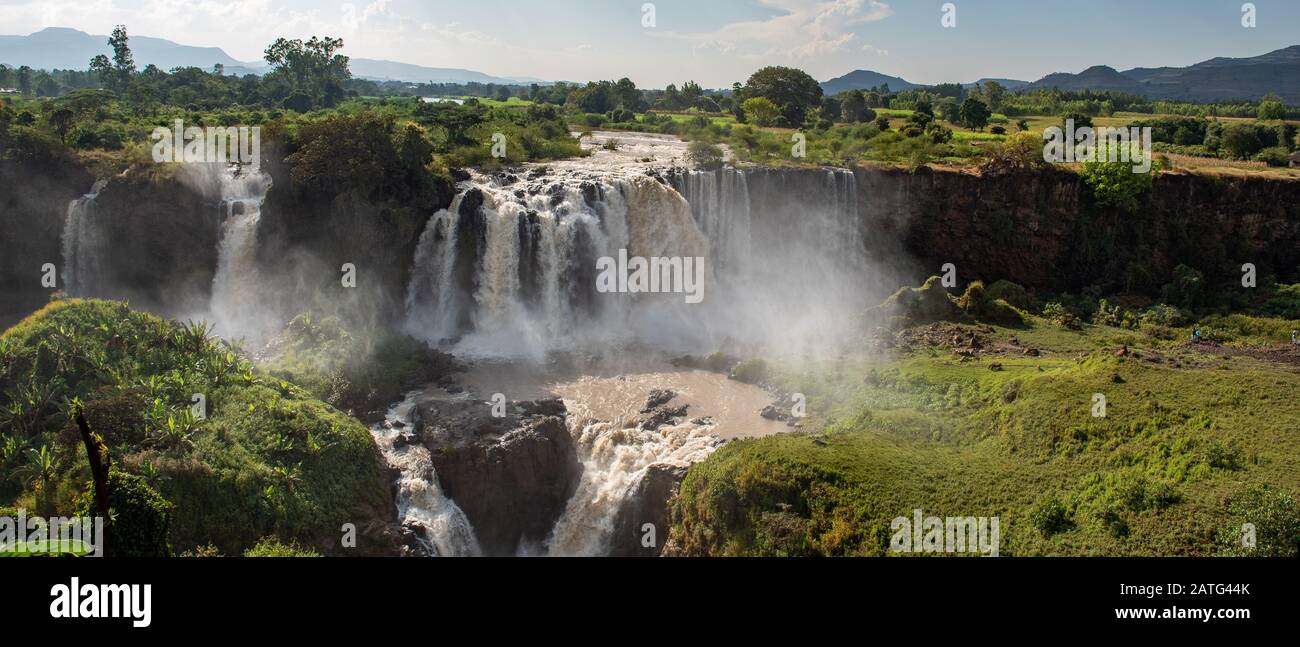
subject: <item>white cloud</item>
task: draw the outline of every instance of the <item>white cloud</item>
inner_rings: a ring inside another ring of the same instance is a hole
[[[762,4],[782,13],[765,20],[734,22],[710,32],[662,32],[663,37],[688,42],[697,50],[707,50],[754,59],[783,58],[797,61],[821,57],[845,51],[858,37],[853,27],[881,20],[893,14],[888,5],[877,0],[762,0]]]

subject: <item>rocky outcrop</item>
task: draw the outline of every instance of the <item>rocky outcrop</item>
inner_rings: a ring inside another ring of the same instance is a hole
[[[574,441],[565,424],[563,404],[559,399],[511,404],[505,416],[493,417],[491,403],[468,400],[423,402],[418,407],[417,437],[428,447],[442,490],[460,507],[472,525],[485,555],[514,555],[521,549],[543,544],[576,488],[583,469],[578,461]]]
[[[918,263],[916,281],[940,271],[942,263],[956,264],[960,282],[1007,279],[1033,290],[1076,292],[1097,285],[1103,293],[1130,292],[1157,296],[1162,285],[1170,281],[1174,267],[1183,263],[1202,271],[1210,284],[1229,284],[1240,280],[1242,263],[1255,263],[1260,275],[1273,274],[1283,281],[1300,281],[1300,182],[1258,177],[1216,177],[1178,172],[1160,173],[1134,213],[1097,206],[1079,174],[1058,168],[1035,173],[985,176],[963,171],[923,168],[915,173],[893,168],[857,169],[861,215],[871,230],[896,239]]]
[[[47,263],[62,266],[61,238],[69,202],[90,190],[94,179],[88,171],[73,160],[60,158],[44,163],[0,160],[0,328],[5,328],[45,303],[51,290],[41,286],[42,266]]]
[[[649,466],[644,477],[626,499],[617,516],[610,555],[618,557],[652,557],[659,556],[669,535],[671,503],[688,468],[684,466],[659,463]]]

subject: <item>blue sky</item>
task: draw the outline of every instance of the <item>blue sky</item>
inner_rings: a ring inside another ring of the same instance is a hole
[[[162,37],[190,45],[219,46],[240,60],[259,60],[263,47],[277,36],[343,35],[351,56],[472,69],[501,76],[578,80],[627,76],[646,88],[692,79],[710,87],[727,86],[765,64],[797,65],[822,81],[858,68],[871,69],[922,83],[965,81],[994,76],[1034,80],[1055,70],[1075,72],[1097,63],[1124,69],[1137,66],[1186,65],[1216,56],[1249,56],[1300,43],[1300,3],[1296,0],[1255,0],[1257,20],[1254,30],[1241,27],[1241,0],[950,0],[956,7],[956,28],[941,26],[943,0],[654,0],[654,27],[643,26],[643,0],[350,0],[344,2],[297,0],[0,0],[0,34],[26,34],[48,25],[106,34],[117,23],[125,23],[133,34]]]

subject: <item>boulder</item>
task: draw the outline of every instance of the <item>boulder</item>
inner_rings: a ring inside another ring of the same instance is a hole
[[[578,485],[582,470],[573,440],[563,418],[563,402],[558,400],[516,403],[509,409],[524,413],[493,418],[489,403],[464,400],[425,402],[418,406],[421,422],[420,430],[444,493],[456,503],[469,519],[485,555],[515,555],[520,547],[544,542]],[[541,412],[557,412],[562,415],[545,415]]]

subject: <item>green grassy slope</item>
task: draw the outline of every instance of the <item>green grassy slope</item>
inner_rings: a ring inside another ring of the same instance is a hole
[[[941,332],[877,360],[845,360],[781,376],[781,387],[808,395],[807,432],[730,443],[687,473],[674,513],[673,537],[687,554],[774,555],[888,555],[891,520],[921,507],[927,516],[999,516],[1002,555],[1204,555],[1231,552],[1231,530],[1255,513],[1238,504],[1248,487],[1267,485],[1283,509],[1300,488],[1300,363],[1232,354],[1228,349],[1157,340],[1133,331],[1094,326],[1071,332],[1035,318],[1023,330],[949,323],[915,330]],[[953,335],[978,335],[984,348],[972,358],[961,358],[946,340]],[[1281,553],[1295,552],[1298,535],[1284,528]],[[1093,417],[1093,395],[1106,396],[1106,417]],[[1116,356],[1121,343],[1131,352]]]
[[[0,486],[0,504],[70,515],[77,496],[90,482],[85,453],[66,416],[70,401],[82,400],[91,428],[105,437],[115,466],[143,477],[174,505],[170,537],[173,551],[179,553],[212,544],[223,554],[240,554],[268,535],[328,551],[336,547],[342,523],[363,524],[389,512],[380,458],[365,427],[286,381],[265,376],[226,343],[208,337],[203,327],[187,327],[107,301],[64,300],[53,303],[0,336],[0,401],[7,407],[0,414],[0,472],[13,476],[43,448],[53,456],[53,474],[47,479],[8,478]],[[194,393],[206,397],[206,419],[195,418],[190,410]]]

